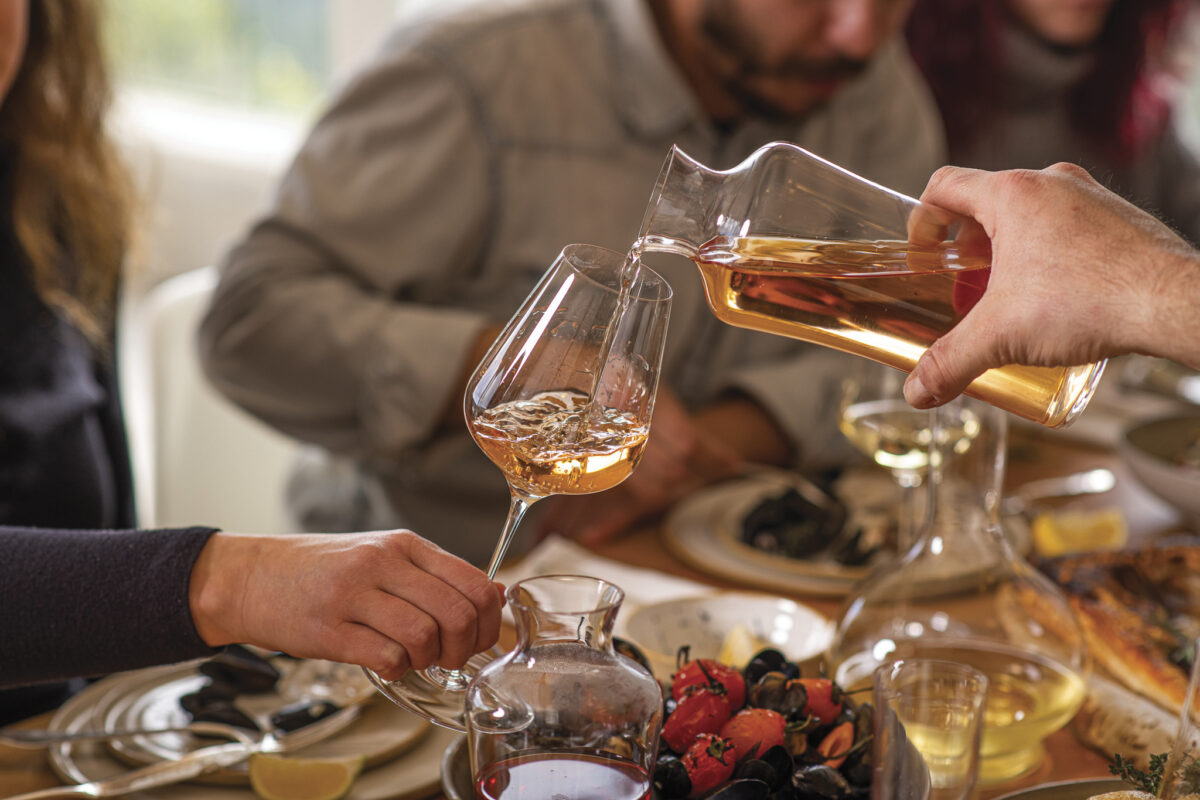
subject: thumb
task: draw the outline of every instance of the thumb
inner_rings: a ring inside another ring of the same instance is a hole
[[[905,400],[915,408],[926,409],[945,404],[961,394],[970,383],[985,371],[1002,363],[999,352],[992,338],[982,334],[987,326],[983,324],[981,312],[985,310],[982,302],[951,330],[934,342],[921,357],[905,382],[903,389]]]

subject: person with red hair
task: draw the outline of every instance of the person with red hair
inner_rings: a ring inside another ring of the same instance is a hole
[[[1194,243],[1200,243],[1200,164],[1181,139],[1172,118],[1179,68],[1172,60],[1193,0],[976,0],[916,0],[906,31],[911,53],[933,91],[943,117],[951,164],[988,170],[1041,169],[1057,162],[1071,162],[1086,168],[1098,181],[1163,219]]]

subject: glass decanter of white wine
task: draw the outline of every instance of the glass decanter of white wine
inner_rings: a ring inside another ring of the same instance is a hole
[[[953,406],[934,411],[926,514],[916,543],[895,561],[879,568],[848,599],[838,620],[829,653],[829,669],[844,687],[866,686],[875,667],[898,658],[934,658],[967,664],[984,672],[989,682],[981,749],[980,784],[993,786],[1028,772],[1042,762],[1044,738],[1069,722],[1082,703],[1089,664],[1083,634],[1064,594],[1012,549],[1002,531],[998,513],[1005,459],[1006,415],[985,403],[966,399],[979,421],[979,431],[966,447],[950,448],[938,428],[962,413]]]

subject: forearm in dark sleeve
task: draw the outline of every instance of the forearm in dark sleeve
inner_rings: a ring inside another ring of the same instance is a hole
[[[88,676],[185,660],[214,653],[199,637],[192,621],[188,600],[189,578],[193,564],[214,530],[206,528],[142,531],[85,531],[0,527],[0,648],[0,686],[11,686],[77,676]]]

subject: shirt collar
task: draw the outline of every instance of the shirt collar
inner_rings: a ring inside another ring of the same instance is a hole
[[[617,113],[628,130],[647,138],[655,138],[675,133],[694,121],[703,120],[703,115],[693,94],[680,69],[667,50],[646,0],[598,0],[597,7],[609,31],[614,80],[614,101]]]

